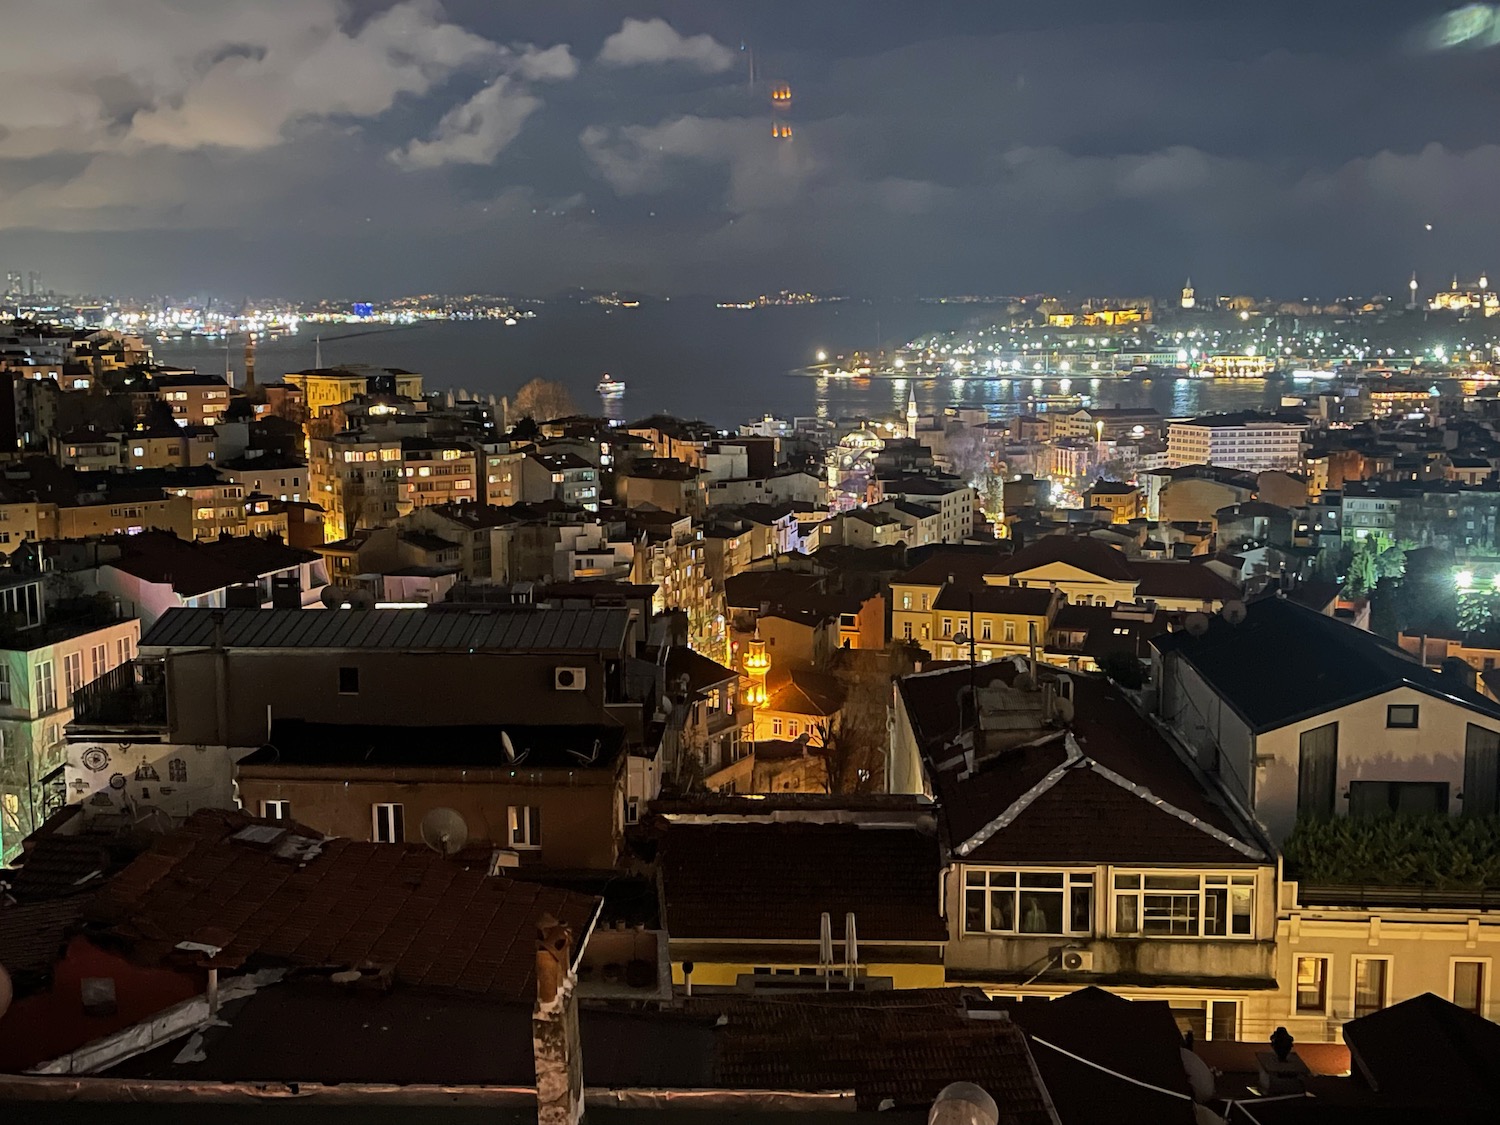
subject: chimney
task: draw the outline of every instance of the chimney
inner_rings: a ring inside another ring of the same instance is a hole
[[[543,914],[539,920],[535,962],[537,998],[533,1013],[533,1040],[538,1116],[538,1125],[578,1125],[583,1115],[583,1079],[575,978],[572,970],[573,936],[570,929],[549,914]]]

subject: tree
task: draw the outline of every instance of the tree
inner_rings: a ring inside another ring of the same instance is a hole
[[[516,418],[531,418],[539,422],[575,414],[577,410],[566,388],[557,382],[536,378],[525,384],[517,391],[511,406],[511,415]]]

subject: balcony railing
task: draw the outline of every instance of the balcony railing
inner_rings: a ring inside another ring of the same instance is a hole
[[[74,724],[97,726],[166,726],[168,717],[165,665],[159,661],[131,660],[76,690],[73,695]]]

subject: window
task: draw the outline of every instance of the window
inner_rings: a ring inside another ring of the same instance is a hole
[[[1093,872],[1000,871],[968,870],[965,874],[965,933],[1090,934],[1093,928]]]
[[[281,820],[291,820],[291,806],[289,800],[279,799],[261,801],[261,816],[266,819]],[[400,807],[398,806],[386,806],[390,807]]]
[[[783,720],[779,718],[773,718],[771,721],[772,737],[780,737],[783,732]]]
[[[1455,1005],[1478,1016],[1485,1016],[1486,962],[1475,960],[1457,960],[1452,963],[1452,983],[1451,996]]]
[[[91,680],[101,678],[107,670],[107,646],[100,644],[91,647],[90,657]]]
[[[65,701],[70,702],[74,694],[83,683],[83,655],[81,651],[64,655],[65,691]]]
[[[391,843],[404,842],[404,806],[398,803],[383,803],[372,805],[373,837],[374,842]]]
[[[626,797],[624,803],[624,822],[627,824],[635,824],[639,822],[640,806],[640,797]]]
[[[1299,1014],[1322,1014],[1327,1012],[1327,976],[1328,958],[1313,956],[1298,956],[1296,960],[1295,1011]]]
[[[1438,782],[1410,782],[1356,781],[1350,783],[1350,816],[1373,817],[1391,814],[1408,815],[1446,814],[1448,810],[1448,784]]]
[[[34,680],[36,687],[36,710],[41,714],[57,710],[57,698],[53,662],[49,660],[38,662],[34,667]]]
[[[1414,729],[1418,727],[1418,719],[1419,709],[1417,705],[1393,705],[1387,706],[1387,720],[1386,724],[1388,728]]]
[[[355,667],[339,667],[338,672],[338,688],[339,694],[347,695],[359,693],[359,669]]]
[[[980,623],[980,639],[986,641],[992,640],[992,620],[986,619]]]
[[[1251,937],[1253,932],[1254,875],[1209,875],[1119,874],[1114,876],[1115,929],[1118,934],[1177,937]]]
[[[1388,1001],[1389,960],[1385,958],[1355,957],[1354,962],[1354,1014],[1356,1018],[1371,1014],[1384,1008]]]
[[[901,609],[906,610],[910,610],[912,607],[912,597],[910,593],[902,593],[901,598]]]
[[[1003,640],[1007,643],[1013,643],[1016,638],[1016,630],[1015,623],[1011,621],[1005,621],[1003,624]]]
[[[117,663],[124,663],[128,661],[132,658],[132,642],[131,638],[127,636],[118,638],[116,643],[117,657]]]
[[[0,703],[8,704],[12,703],[10,671],[9,664],[0,663]]]
[[[509,844],[511,848],[539,848],[541,844],[541,815],[539,806],[510,806],[508,810]]]
[[[787,727],[787,734],[789,738],[796,739],[800,733],[800,726],[798,721],[789,719]]]
[[[945,638],[952,636],[952,618],[944,617],[941,621],[941,636]]]

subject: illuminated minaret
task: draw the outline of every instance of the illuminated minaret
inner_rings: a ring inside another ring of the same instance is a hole
[[[763,707],[767,700],[766,680],[770,665],[764,642],[759,638],[757,633],[756,637],[748,642],[748,650],[743,661],[744,674],[750,679],[744,693],[744,704],[752,709],[751,728],[752,740],[754,736],[754,709]]]
[[[909,391],[909,399],[906,412],[907,438],[916,439],[918,416],[918,409],[915,399],[914,387]]]
[[[1417,308],[1417,295],[1419,286],[1416,271],[1413,271],[1409,282],[1410,300],[1408,307],[1413,310]]]
[[[1190,310],[1196,307],[1195,291],[1189,276],[1186,281],[1181,293],[1180,307],[1185,310]]]

